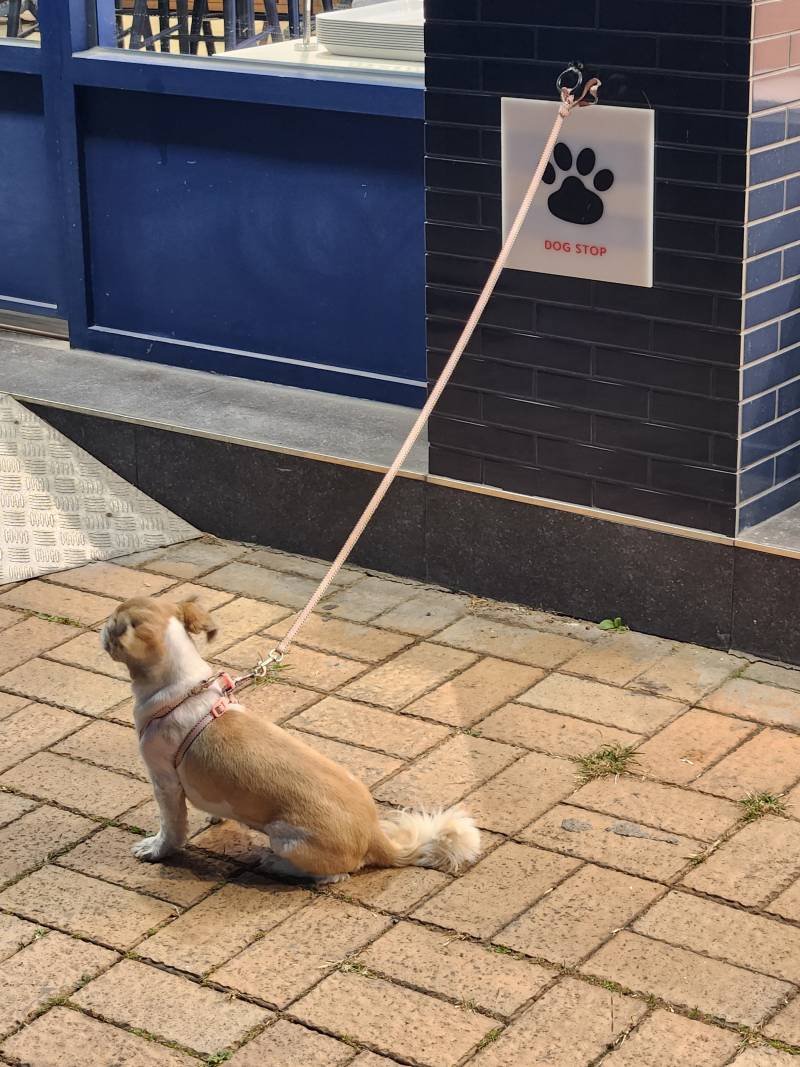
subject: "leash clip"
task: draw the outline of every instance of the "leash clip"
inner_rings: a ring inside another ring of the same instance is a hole
[[[602,84],[599,78],[591,78],[584,84],[583,63],[572,62],[558,77],[556,81],[556,87],[563,105],[568,111],[575,107],[584,107],[598,102],[598,91]],[[582,86],[583,90],[580,95],[576,95]],[[571,86],[568,81],[572,82]]]
[[[258,660],[252,672],[254,679],[261,679],[265,678],[273,665],[281,665],[285,655],[276,648],[275,648],[263,659]]]

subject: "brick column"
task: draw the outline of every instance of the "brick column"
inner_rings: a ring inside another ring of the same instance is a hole
[[[744,529],[800,501],[800,0],[757,0],[753,10],[753,31],[746,283],[740,495],[739,528]]]
[[[749,0],[699,3],[664,0],[574,0],[562,5],[543,0],[426,0],[427,251],[429,374],[435,376],[500,246],[500,100],[503,95],[553,100],[555,78],[571,59],[579,59],[603,78],[603,102],[656,110],[655,286],[652,290],[512,271],[506,273],[471,348],[430,427],[432,473],[513,491],[728,534],[735,530],[750,59],[751,7]]]

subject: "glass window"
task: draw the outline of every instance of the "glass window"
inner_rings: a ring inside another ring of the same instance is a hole
[[[5,40],[23,41],[30,43],[40,44],[38,16],[38,8],[40,0],[0,0],[0,41]]]
[[[423,72],[423,0],[97,0],[100,43],[147,54],[163,53],[261,61],[332,70],[374,70],[419,75]]]

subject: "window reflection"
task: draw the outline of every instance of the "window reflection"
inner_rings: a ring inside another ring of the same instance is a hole
[[[0,38],[14,39],[16,41],[25,41],[40,44],[39,32],[38,11],[39,0],[0,0]]]
[[[178,55],[217,56],[335,71],[356,69],[364,73],[381,72],[421,79],[423,68],[423,0],[98,0],[98,25],[103,27],[100,43],[145,53],[166,53]]]

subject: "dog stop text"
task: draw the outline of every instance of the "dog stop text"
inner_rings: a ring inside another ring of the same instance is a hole
[[[570,254],[585,255],[596,257],[601,257],[607,255],[607,250],[606,246],[581,243],[576,243],[546,239],[544,243],[545,250]]]

